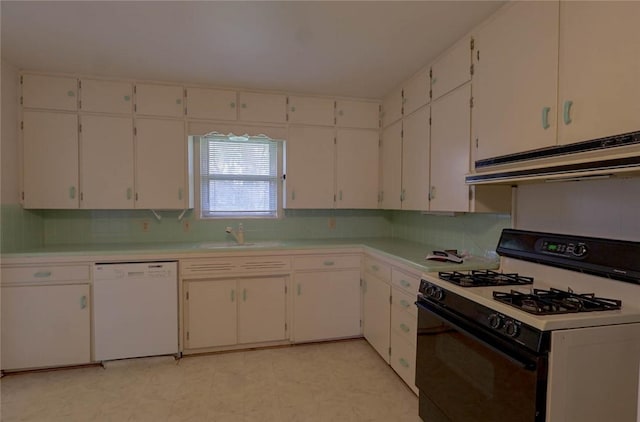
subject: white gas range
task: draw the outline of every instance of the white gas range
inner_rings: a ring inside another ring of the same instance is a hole
[[[502,258],[500,271],[454,272],[424,274],[417,303],[419,313],[416,385],[420,388],[420,415],[424,420],[445,421],[596,421],[609,420],[635,422],[640,419],[638,407],[638,384],[640,361],[640,243],[516,230],[504,230],[498,246]]]

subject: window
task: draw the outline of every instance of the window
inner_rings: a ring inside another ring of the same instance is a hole
[[[210,134],[200,138],[200,181],[201,193],[200,198],[201,218],[218,217],[277,217],[279,205],[279,176],[278,167],[281,142],[262,136],[242,136],[215,134]]]

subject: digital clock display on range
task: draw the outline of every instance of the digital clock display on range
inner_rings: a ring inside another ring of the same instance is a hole
[[[567,244],[551,241],[544,241],[542,245],[542,251],[554,253],[564,253],[567,248]]]

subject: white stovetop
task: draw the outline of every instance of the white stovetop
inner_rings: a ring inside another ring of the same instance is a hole
[[[498,312],[541,330],[553,330],[588,327],[640,322],[640,285],[608,279],[580,273],[502,257],[501,270],[505,272],[517,272],[521,275],[534,277],[533,285],[522,286],[486,287],[461,287],[449,282],[439,279],[437,273],[423,273],[423,278],[432,283],[497,311]],[[528,293],[532,288],[547,289],[552,287],[563,291],[570,287],[575,293],[594,293],[599,297],[622,300],[622,306],[621,310],[588,312],[543,316],[535,315],[522,311],[493,299],[493,292],[516,290]]]

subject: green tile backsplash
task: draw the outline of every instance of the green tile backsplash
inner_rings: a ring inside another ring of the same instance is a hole
[[[274,240],[376,237],[393,237],[430,244],[445,248],[454,248],[481,255],[494,250],[501,230],[510,226],[510,216],[493,214],[464,214],[453,216],[431,215],[408,211],[359,210],[286,210],[283,219],[230,219],[198,220],[191,210],[178,222],[179,211],[159,211],[162,218],[158,221],[149,210],[23,210],[19,204],[2,205],[0,217],[0,233],[2,252],[13,252],[51,245],[119,243],[224,241],[232,239],[224,232],[227,226],[237,227],[239,222],[243,223],[246,241],[259,240]]]

